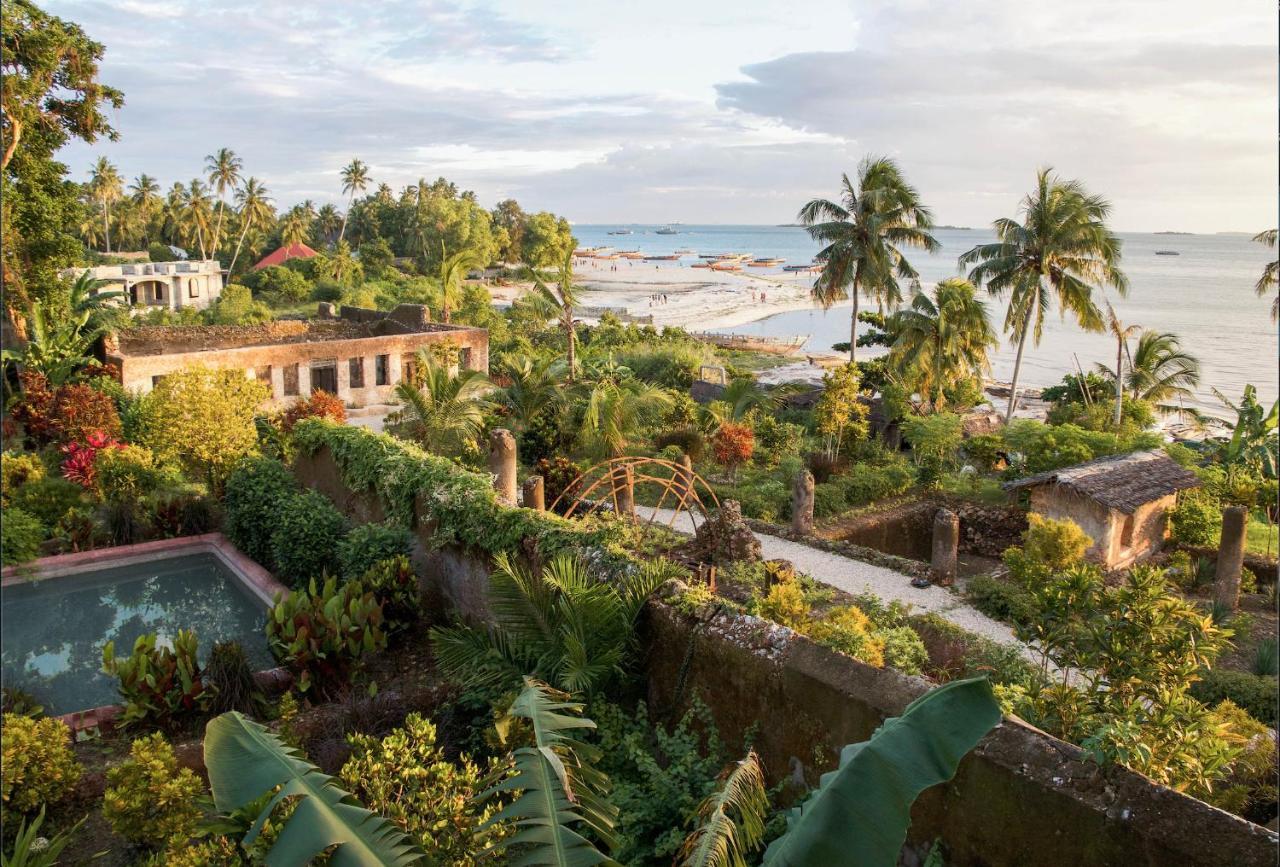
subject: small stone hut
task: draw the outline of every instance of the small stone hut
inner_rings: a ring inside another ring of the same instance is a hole
[[[1198,486],[1201,482],[1195,473],[1182,467],[1161,451],[1154,450],[1128,454],[1107,456],[1074,466],[1045,472],[1004,484],[1005,490],[1012,492],[1029,491],[1031,511],[1050,518],[1073,520],[1095,541],[1085,555],[1108,570],[1124,568],[1159,549],[1166,535],[1166,513],[1175,503],[1179,491]]]

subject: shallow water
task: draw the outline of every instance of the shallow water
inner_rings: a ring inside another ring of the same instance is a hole
[[[103,644],[114,639],[117,655],[127,655],[140,635],[156,631],[162,644],[170,640],[180,628],[196,630],[202,660],[216,641],[240,640],[255,670],[273,666],[264,633],[265,611],[212,554],[194,554],[5,587],[0,611],[3,621],[2,671],[4,687],[19,687],[35,695],[48,713],[59,714],[119,702],[116,681],[101,672]]]
[[[1221,414],[1222,408],[1210,387],[1236,400],[1250,382],[1268,404],[1278,396],[1277,366],[1280,349],[1276,326],[1269,318],[1270,298],[1257,298],[1253,288],[1265,264],[1276,252],[1239,235],[1170,235],[1123,233],[1123,267],[1132,286],[1126,298],[1107,293],[1124,323],[1178,334],[1185,348],[1202,361],[1202,383],[1189,406]],[[682,226],[677,236],[653,235],[654,226],[633,226],[634,235],[608,236],[617,226],[578,225],[573,228],[582,246],[604,245],[660,253],[688,247],[701,252],[738,252],[785,257],[789,263],[809,262],[818,248],[801,228],[761,226]],[[1037,387],[1055,384],[1078,363],[1089,370],[1098,361],[1114,365],[1115,343],[1104,335],[1086,333],[1053,313],[1046,316],[1042,342],[1025,350],[1021,383]],[[849,340],[849,305],[823,310],[819,308],[781,313],[725,331],[776,336],[808,335],[807,351],[829,351],[833,343]],[[942,229],[934,233],[943,246],[936,254],[912,253],[907,256],[927,284],[957,274],[957,257],[975,245],[995,240],[990,231]],[[993,357],[993,378],[1007,381],[1011,377],[1016,347],[1005,341]],[[1006,306],[1001,299],[988,299],[990,315],[997,328],[1002,324]],[[1157,256],[1156,250],[1176,250],[1179,256]]]

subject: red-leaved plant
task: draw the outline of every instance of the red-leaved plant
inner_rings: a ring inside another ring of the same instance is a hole
[[[95,463],[98,452],[107,448],[123,448],[123,444],[101,431],[96,431],[88,435],[83,445],[75,441],[68,443],[61,448],[66,457],[61,465],[63,476],[87,489],[93,487],[96,476]]]

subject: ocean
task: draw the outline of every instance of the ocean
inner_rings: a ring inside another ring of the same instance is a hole
[[[1131,283],[1127,297],[1106,292],[1123,323],[1178,334],[1185,349],[1201,359],[1202,382],[1188,406],[1222,416],[1225,409],[1210,389],[1216,388],[1234,401],[1251,382],[1267,405],[1278,398],[1280,350],[1277,327],[1269,318],[1271,299],[1256,297],[1253,288],[1265,264],[1277,253],[1242,235],[1186,235],[1123,233],[1123,268]],[[789,226],[677,225],[678,235],[656,235],[657,225],[576,225],[573,230],[581,246],[607,246],[661,254],[688,247],[699,252],[739,252],[781,257],[794,264],[808,263],[818,249],[802,228]],[[1090,370],[1096,361],[1114,365],[1116,343],[1107,335],[1086,333],[1054,312],[1047,315],[1040,345],[1027,344],[1022,365],[1021,384],[1038,387],[1055,384],[1078,364]],[[808,335],[807,351],[829,351],[832,344],[849,339],[849,303],[840,306],[778,313],[726,331],[775,336]],[[938,229],[934,234],[942,246],[938,252],[909,251],[908,257],[926,285],[957,274],[957,257],[975,245],[996,240],[986,229]],[[993,357],[992,378],[1007,381],[1011,378],[1016,347],[1006,338]],[[1003,300],[989,298],[990,317],[999,331],[1006,310]],[[1177,256],[1156,255],[1157,250],[1176,250]],[[609,231],[632,229],[629,235],[609,235]]]

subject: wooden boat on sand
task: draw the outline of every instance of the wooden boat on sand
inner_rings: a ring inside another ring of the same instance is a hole
[[[799,351],[809,339],[809,335],[796,335],[788,337],[776,337],[736,334],[724,334],[704,332],[692,335],[696,338],[721,348],[789,356]]]

